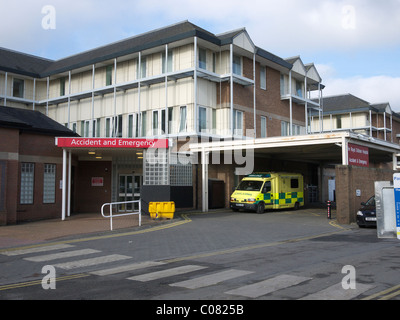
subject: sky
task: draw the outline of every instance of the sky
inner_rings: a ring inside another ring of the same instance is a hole
[[[10,1],[0,0],[0,11],[2,15],[0,22],[0,47],[6,48],[55,60],[75,54],[159,28],[187,20],[215,34],[221,33],[245,27],[255,45],[283,58],[300,56],[304,64],[314,63],[326,87],[323,94],[327,96],[350,93],[371,103],[389,103],[394,111],[400,112],[400,0],[235,0],[112,0],[16,0]]]

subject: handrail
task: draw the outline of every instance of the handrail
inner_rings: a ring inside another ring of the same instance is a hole
[[[103,205],[101,209],[101,213],[104,218],[110,218],[110,228],[112,232],[113,230],[113,220],[111,220],[115,217],[118,217],[132,215],[138,214],[139,216],[139,226],[141,226],[141,200],[137,200],[135,201],[119,202],[111,203],[107,203]],[[139,205],[139,209],[140,210],[122,214],[113,214],[112,209],[112,207],[115,205],[128,204],[135,204],[133,203],[138,203]],[[104,209],[106,206],[110,206],[110,215],[108,216],[107,217],[104,213]]]

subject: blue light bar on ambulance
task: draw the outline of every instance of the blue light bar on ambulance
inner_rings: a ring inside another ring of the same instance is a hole
[[[255,174],[251,174],[246,177],[248,178],[271,178],[271,175],[269,174],[257,173],[253,173]]]

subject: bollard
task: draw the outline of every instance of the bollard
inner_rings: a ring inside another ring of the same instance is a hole
[[[331,201],[327,201],[327,217],[330,221],[332,217],[331,214]]]

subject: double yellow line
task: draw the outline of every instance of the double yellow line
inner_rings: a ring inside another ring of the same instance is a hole
[[[371,300],[375,299],[380,300],[389,300],[396,297],[400,295],[400,285],[396,285],[398,286],[395,286],[386,290],[379,292],[373,295],[367,297],[361,300]]]
[[[26,282],[14,284],[0,286],[0,291],[15,289],[32,286],[39,285],[43,284],[41,279],[37,280]],[[56,283],[60,281],[63,281],[77,279],[87,277],[90,275],[88,274],[75,274],[77,275],[72,275],[61,277],[59,277],[55,279]]]

